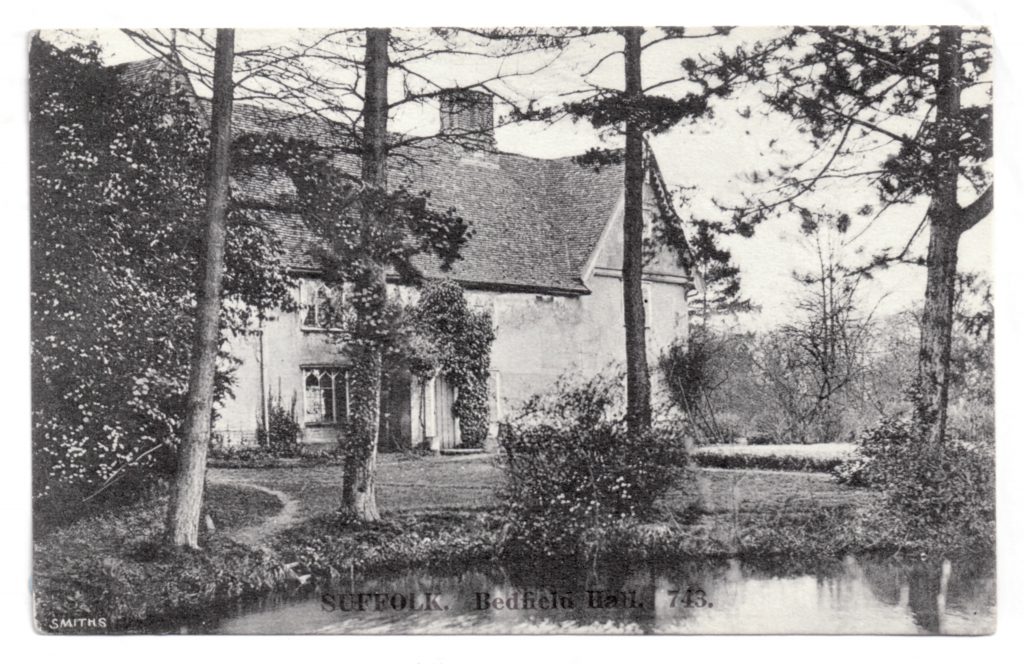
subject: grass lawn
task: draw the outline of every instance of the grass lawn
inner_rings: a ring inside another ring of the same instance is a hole
[[[257,524],[278,513],[283,506],[279,499],[265,492],[225,485],[211,484],[206,491],[206,505],[217,529],[232,530]]]
[[[700,484],[704,485],[704,512],[712,514],[732,512],[734,507],[740,512],[776,511],[783,509],[806,512],[825,507],[854,506],[870,506],[879,498],[877,492],[842,485],[828,475],[821,473],[700,468],[696,471],[693,482],[686,486],[681,486],[670,492],[665,501],[676,507],[683,506],[693,500]]]
[[[696,470],[692,479],[684,480],[666,497],[667,506],[676,510],[686,509],[703,492],[702,512],[710,514],[742,512],[789,510],[804,511],[824,507],[868,504],[876,498],[875,492],[843,486],[824,473],[787,472],[701,468]],[[380,456],[378,476],[378,503],[383,513],[425,512],[440,509],[472,509],[496,506],[495,491],[504,480],[493,456],[478,455],[465,457],[416,457],[394,454]],[[300,519],[331,513],[339,507],[342,467],[333,466],[317,468],[210,469],[209,481],[242,481],[281,491],[298,500]]]
[[[385,453],[379,457],[377,483],[378,504],[383,513],[448,508],[474,508],[491,506],[495,503],[494,491],[501,481],[500,473],[491,456],[449,457],[424,457]],[[343,470],[340,465],[308,468],[210,468],[208,476],[211,486],[220,481],[239,481],[263,486],[286,493],[300,501],[299,518],[307,518],[335,511],[340,504]]]

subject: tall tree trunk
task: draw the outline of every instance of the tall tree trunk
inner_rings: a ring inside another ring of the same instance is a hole
[[[348,446],[343,465],[342,507],[351,517],[364,521],[377,521],[380,517],[376,502],[375,485],[376,458],[380,419],[381,354],[377,345],[357,343],[352,348],[353,368],[350,380],[355,389],[351,392],[351,405]]]
[[[385,269],[380,265],[368,265],[356,287],[364,301],[356,305],[357,319],[356,325],[365,331],[354,352],[357,399],[349,447],[344,466],[343,508],[357,519],[368,521],[380,520],[376,502],[374,478],[380,426],[380,402],[382,375],[381,349],[378,341],[369,341],[375,336],[380,314],[386,302]],[[375,193],[385,195],[387,187],[387,152],[389,41],[389,29],[367,29],[364,61],[366,74],[363,117],[362,182],[368,193],[362,208],[364,232],[369,232],[384,220],[376,219],[380,213],[379,206],[374,204]]]
[[[961,69],[961,27],[947,26],[940,29],[938,84],[936,99],[936,139],[934,156],[935,182],[930,209],[930,236],[927,259],[927,281],[922,321],[919,359],[920,415],[926,430],[927,443],[935,449],[943,444],[946,430],[953,310],[959,239],[963,229],[957,195],[959,172]]]
[[[635,433],[647,430],[651,425],[650,381],[647,361],[642,278],[643,264],[643,206],[644,160],[643,129],[633,112],[626,120],[625,173],[625,192],[622,277],[626,347],[627,395],[627,420],[630,430]],[[643,98],[641,71],[641,39],[644,29],[636,27],[620,28],[625,41],[625,92],[629,104],[635,108]]]
[[[229,156],[233,92],[232,74],[234,55],[234,29],[218,29],[216,40],[210,156],[208,168],[205,239],[197,317],[182,441],[178,451],[177,470],[168,511],[168,539],[176,546],[197,547],[210,433],[215,373],[220,337],[219,330],[229,184]]]

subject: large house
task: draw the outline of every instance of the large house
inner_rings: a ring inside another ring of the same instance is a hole
[[[471,304],[490,311],[497,335],[492,349],[489,386],[491,423],[497,423],[531,394],[549,389],[563,374],[593,375],[625,362],[621,267],[622,263],[623,166],[582,166],[571,158],[543,159],[501,152],[493,147],[493,100],[484,92],[460,90],[440,95],[441,137],[412,146],[390,165],[392,182],[405,181],[411,189],[429,191],[431,204],[441,209],[452,207],[472,227],[473,235],[450,271],[442,272],[435,261],[424,258],[418,266],[426,277],[450,277],[462,285]],[[318,242],[298,215],[279,203],[295,191],[284,174],[263,171],[233,184],[235,199],[261,209],[282,243],[289,266],[297,278],[297,311],[274,313],[249,334],[231,340],[231,352],[241,360],[233,396],[220,409],[215,429],[225,444],[251,444],[271,402],[294,408],[305,447],[336,445],[348,411],[349,385],[343,336],[323,327],[322,309],[344,294],[330,292],[323,283],[314,250]],[[382,445],[443,450],[460,446],[459,426],[450,409],[454,395],[442,375],[426,382],[409,378],[390,381],[382,417]],[[643,273],[649,359],[653,362],[669,344],[687,334],[687,296],[693,287],[688,248],[650,250]],[[238,104],[233,121],[238,131],[270,131],[312,138],[329,145],[336,140],[329,123],[311,118],[293,118]],[[646,236],[662,223],[682,228],[653,155],[647,155],[644,200]],[[415,298],[414,290],[393,276],[390,288],[395,297]],[[356,157],[339,154],[338,161],[358,173]],[[475,140],[444,141],[445,134],[470,137]]]

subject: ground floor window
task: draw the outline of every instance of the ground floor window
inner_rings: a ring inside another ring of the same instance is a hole
[[[308,367],[303,369],[305,423],[329,425],[343,422],[348,419],[349,407],[348,373],[344,369],[333,367]]]

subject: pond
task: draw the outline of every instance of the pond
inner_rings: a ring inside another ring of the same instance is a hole
[[[418,569],[362,576],[358,573],[333,587],[276,595],[237,606],[220,615],[199,617],[191,624],[177,626],[174,631],[193,633],[262,634],[431,633],[435,634],[580,633],[726,634],[749,633],[988,634],[995,629],[995,572],[991,562],[938,560],[907,562],[889,558],[851,557],[816,565],[776,560],[700,560],[669,567],[609,565],[587,571],[492,566],[458,570]]]

